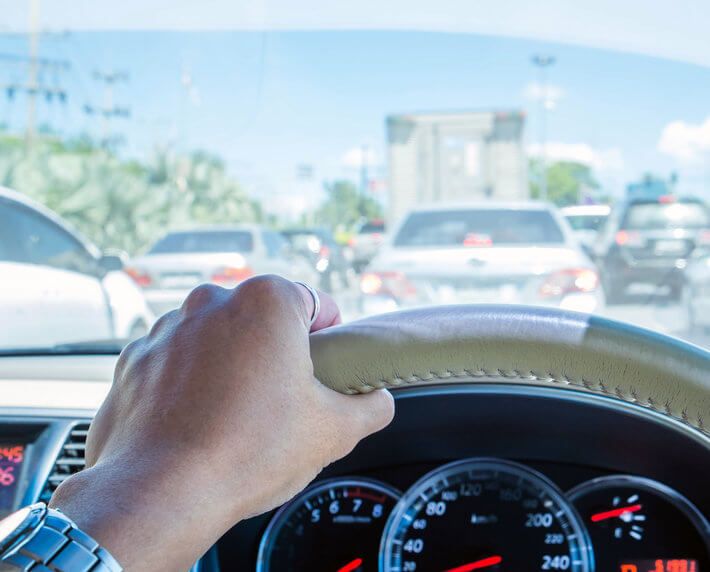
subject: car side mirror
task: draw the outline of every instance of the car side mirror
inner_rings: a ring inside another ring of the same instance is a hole
[[[105,272],[118,271],[122,270],[125,266],[125,255],[118,253],[105,253],[99,258],[98,263],[99,267]]]

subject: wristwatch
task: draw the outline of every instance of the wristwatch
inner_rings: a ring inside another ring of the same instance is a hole
[[[0,562],[12,565],[24,571],[41,572],[121,572],[122,568],[109,552],[88,535],[80,530],[68,517],[58,510],[49,508],[43,503],[38,503],[23,508],[0,521]]]

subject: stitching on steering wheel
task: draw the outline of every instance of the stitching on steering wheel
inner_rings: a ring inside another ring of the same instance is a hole
[[[507,371],[500,369],[490,371],[482,369],[476,370],[464,369],[458,372],[447,370],[443,373],[431,371],[424,375],[413,374],[406,378],[397,376],[389,379],[381,379],[379,386],[363,379],[359,380],[361,385],[373,389],[405,385],[435,380],[446,380],[452,377],[487,377],[545,382],[552,384],[563,384],[579,387],[592,392],[601,393],[627,402],[645,407],[694,428],[706,436],[710,436],[710,431],[706,430],[703,418],[699,413],[697,419],[697,424],[691,421],[685,408],[681,411],[680,416],[673,413],[670,406],[670,401],[666,400],[663,407],[659,407],[656,400],[649,396],[645,403],[640,400],[636,391],[632,386],[629,391],[631,398],[627,397],[618,385],[612,393],[603,382],[594,384],[584,379],[574,379],[567,376],[556,376],[550,372],[543,376],[532,371],[525,373],[518,370],[511,370]],[[346,387],[347,393],[359,393],[358,389],[351,387]]]

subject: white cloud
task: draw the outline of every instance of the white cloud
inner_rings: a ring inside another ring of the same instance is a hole
[[[589,166],[598,171],[617,171],[622,169],[624,164],[622,150],[616,147],[601,149],[596,149],[585,143],[573,143],[551,142],[546,145],[545,154],[549,160],[575,161]],[[531,144],[527,150],[529,155],[533,157],[539,157],[542,153],[542,149],[540,144]]]
[[[341,161],[343,166],[351,168],[362,168],[364,158],[366,166],[374,166],[378,160],[375,151],[369,147],[353,147],[346,152],[342,157]]]
[[[693,124],[678,120],[667,124],[662,131],[657,147],[659,151],[686,163],[698,163],[707,158],[710,153],[710,116],[703,123]]]

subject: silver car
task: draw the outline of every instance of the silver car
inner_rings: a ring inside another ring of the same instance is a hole
[[[318,277],[316,272],[305,258],[293,252],[289,244],[280,233],[257,225],[201,227],[169,233],[155,243],[146,254],[133,260],[128,270],[138,285],[142,287],[147,301],[156,314],[161,314],[179,306],[192,288],[201,283],[213,283],[227,287],[232,287],[254,275],[272,273],[315,284]]]
[[[555,208],[543,203],[500,203],[487,202],[467,205],[441,205],[419,208],[408,214],[361,277],[361,310],[367,314],[413,306],[456,303],[516,303],[555,306],[587,312],[598,311],[604,299],[596,269],[579,245],[567,223]]]

